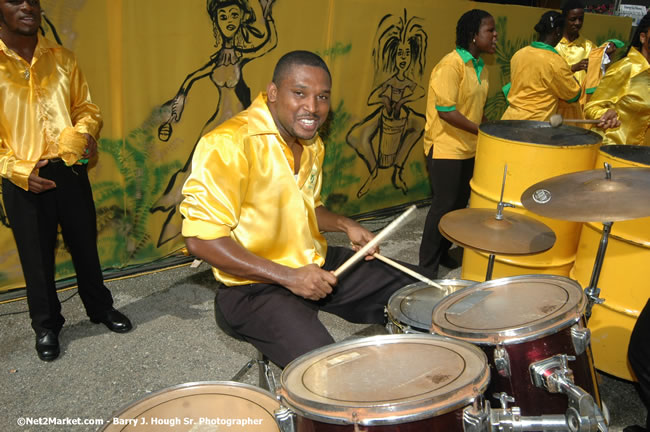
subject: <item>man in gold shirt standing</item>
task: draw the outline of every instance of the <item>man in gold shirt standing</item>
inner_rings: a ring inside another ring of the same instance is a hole
[[[127,317],[114,309],[111,293],[104,285],[96,244],[97,235],[95,209],[86,166],[87,159],[95,155],[97,148],[96,141],[102,122],[98,107],[91,102],[88,87],[72,53],[64,48],[38,35],[42,16],[39,0],[0,0],[0,103],[2,107],[0,121],[0,171],[3,199],[19,255],[26,284],[27,298],[32,326],[36,334],[36,348],[39,358],[45,361],[55,360],[60,352],[58,336],[64,322],[56,292],[54,254],[59,223],[77,274],[78,291],[91,322],[105,324],[111,331],[124,332],[132,328]]]
[[[357,249],[373,238],[372,234],[355,221],[328,211],[321,202],[322,168],[325,147],[317,132],[330,110],[331,75],[321,57],[306,51],[292,51],[278,61],[266,94],[260,94],[247,110],[226,121],[201,139],[193,157],[191,174],[183,188],[185,198],[179,207],[184,218],[182,232],[190,252],[213,266],[213,273],[220,283],[216,301],[225,319],[232,328],[281,367],[300,355],[335,341],[317,317],[319,309],[358,323],[383,323],[385,306],[393,292],[416,280],[376,260],[367,259],[337,278],[331,273],[354,253],[348,249],[328,246],[320,231],[344,231]]]

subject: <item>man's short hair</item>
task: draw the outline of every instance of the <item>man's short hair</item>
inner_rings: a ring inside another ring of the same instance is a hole
[[[331,82],[331,74],[326,64],[321,57],[314,53],[309,51],[297,50],[285,54],[278,60],[273,73],[272,81],[277,86],[286,76],[291,69],[295,66],[309,66],[318,67],[324,70],[328,75]]]

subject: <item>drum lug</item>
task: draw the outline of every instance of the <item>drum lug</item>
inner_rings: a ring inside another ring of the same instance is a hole
[[[500,345],[497,345],[494,351],[494,361],[497,372],[502,376],[507,378],[511,376],[511,371],[509,355],[504,347]]]
[[[572,340],[576,354],[579,355],[585,352],[587,348],[590,344],[590,329],[582,327],[580,327],[577,324],[571,327],[571,334]]]
[[[464,432],[488,432],[492,430],[490,422],[490,416],[491,410],[488,402],[484,399],[482,395],[478,395],[471,406],[466,407],[463,411],[463,428]]]
[[[576,357],[561,354],[530,364],[529,369],[532,381],[535,386],[545,389],[551,393],[558,393],[562,391],[559,386],[560,380],[569,382],[573,382],[573,371],[568,366],[568,361],[574,361]]]
[[[274,416],[279,427],[280,432],[295,432],[295,414],[289,409],[283,406],[282,406],[274,411]]]

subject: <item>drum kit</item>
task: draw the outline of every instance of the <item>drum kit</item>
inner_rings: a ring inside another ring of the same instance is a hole
[[[468,432],[525,431],[607,431],[608,412],[600,398],[590,344],[590,331],[586,326],[592,304],[601,303],[597,284],[607,245],[607,236],[613,222],[650,215],[650,168],[607,168],[554,177],[531,186],[523,193],[521,202],[528,210],[547,217],[578,221],[600,221],[605,226],[590,285],[585,291],[575,280],[562,276],[537,274],[514,276],[492,280],[489,264],[485,282],[422,279],[395,292],[386,306],[388,335],[373,336],[336,343],[305,354],[286,365],[275,393],[245,384],[230,382],[190,383],[157,392],[117,413],[104,431],[161,430],[161,425],[132,423],[152,418],[183,421],[184,425],[173,430],[197,431],[238,430],[254,431],[309,432],[463,431]],[[503,211],[509,205],[501,200],[496,209],[461,209],[443,216],[439,228],[444,236],[460,245],[492,254],[520,255],[540,253],[554,246],[555,233],[543,223],[513,211]],[[354,260],[360,259],[369,251],[367,247]],[[377,236],[384,238],[394,226]]]

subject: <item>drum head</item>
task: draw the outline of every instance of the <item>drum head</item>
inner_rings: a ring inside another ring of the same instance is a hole
[[[586,306],[586,300],[581,288],[575,281],[562,276],[546,275],[525,275],[498,279],[480,283],[451,295],[440,301],[433,312],[431,329],[433,333],[460,338],[469,342],[483,344],[503,344],[524,342],[550,334],[579,320]]]
[[[302,416],[325,423],[373,425],[401,423],[433,417],[467,405],[483,392],[489,382],[489,371],[485,354],[477,347],[462,341],[425,334],[402,334],[398,335],[381,335],[333,344],[306,354],[291,362],[282,372],[280,393],[284,403],[292,410]]]
[[[596,133],[579,127],[564,125],[557,127],[551,127],[549,122],[525,120],[501,120],[482,123],[479,128],[480,132],[490,136],[524,144],[530,144],[561,147],[572,147],[598,144],[602,141],[602,137]]]
[[[448,279],[446,280],[436,280],[437,283],[446,288],[446,290],[442,290],[436,287],[423,282],[411,284],[397,291],[390,297],[387,307],[387,313],[392,320],[405,325],[422,332],[428,333],[431,326],[431,319],[434,306],[444,297],[456,291],[476,283],[477,282],[454,279]]]
[[[150,395],[132,404],[113,416],[110,423],[100,430],[110,432],[122,431],[155,432],[166,430],[194,432],[238,431],[275,432],[279,431],[273,412],[279,408],[279,403],[272,394],[260,388],[245,384],[233,382],[198,382],[179,385]]]

